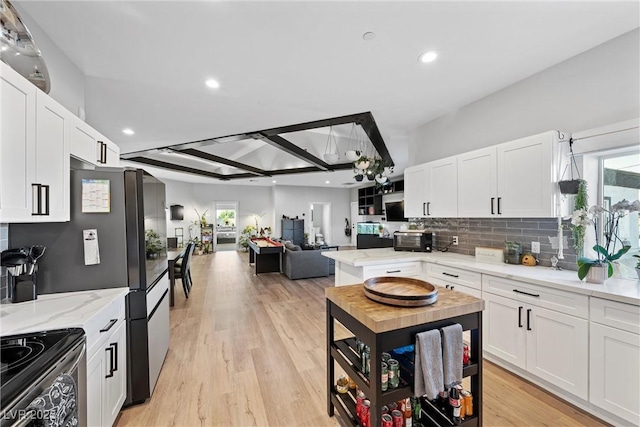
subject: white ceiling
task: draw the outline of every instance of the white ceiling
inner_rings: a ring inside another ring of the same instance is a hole
[[[407,164],[406,133],[414,128],[633,29],[639,27],[639,6],[637,1],[510,1],[482,2],[382,1],[216,2],[159,1],[26,1],[19,4],[86,75],[86,120],[120,146],[123,153],[350,114],[371,111],[399,171]],[[352,180],[350,171],[277,177],[279,184],[322,185],[327,178],[333,187]],[[152,173],[164,177],[195,182],[220,182],[215,180],[153,169]],[[417,55],[431,49],[440,54],[433,64],[420,64]],[[203,85],[206,78],[216,78],[222,86],[214,91]],[[372,41],[364,41],[362,34],[369,31],[376,33]],[[136,130],[132,137],[120,133],[125,126]],[[258,178],[254,183],[271,185],[271,178]],[[246,179],[231,182],[246,185]]]

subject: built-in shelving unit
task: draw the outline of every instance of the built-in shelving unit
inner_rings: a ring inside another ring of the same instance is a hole
[[[371,186],[358,189],[358,209],[360,215],[383,215],[383,207],[382,198],[384,194],[404,191],[404,181],[401,180],[384,187]]]

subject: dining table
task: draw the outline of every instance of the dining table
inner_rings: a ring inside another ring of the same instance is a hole
[[[181,259],[184,255],[186,250],[186,246],[182,248],[176,248],[168,250],[167,253],[168,271],[170,283],[170,306],[173,307],[174,305],[174,291],[176,278],[175,275],[175,265],[177,261]]]

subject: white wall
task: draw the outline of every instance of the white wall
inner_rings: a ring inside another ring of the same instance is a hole
[[[197,184],[168,180],[163,180],[166,186],[167,206],[178,204],[184,206],[184,221],[171,221],[167,210],[167,235],[173,238],[175,227],[183,227],[185,243],[189,238],[189,225],[197,219],[195,208],[201,215],[207,210],[206,218],[211,224],[215,219],[215,201],[238,201],[238,209],[236,222],[239,233],[248,225],[255,225],[255,216],[265,213],[259,220],[259,227],[271,226],[274,230],[273,192],[271,187],[256,187],[250,186],[207,184]]]
[[[327,243],[334,245],[350,245],[350,238],[344,235],[344,218],[350,218],[350,198],[348,189],[292,186],[274,186],[274,194],[275,217],[277,221],[274,231],[275,236],[281,236],[281,227],[280,220],[283,215],[293,218],[297,216],[301,219],[305,219],[305,231],[308,230],[310,218],[308,218],[309,207],[311,203],[331,203],[331,236],[324,235],[324,238]]]
[[[424,125],[410,132],[409,155],[409,165],[414,165],[554,129],[570,132],[575,132],[615,122],[636,118],[640,115],[639,95],[640,91],[640,30],[637,29],[536,74],[526,79]]]
[[[75,115],[79,115],[79,108],[85,108],[85,76],[80,70],[50,38],[46,34],[32,18],[23,10],[19,2],[11,2],[19,14],[21,19],[32,35],[43,57],[49,73],[51,81],[51,90],[49,95],[65,107]]]

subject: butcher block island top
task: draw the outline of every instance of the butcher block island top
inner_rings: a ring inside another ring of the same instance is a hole
[[[380,333],[433,322],[476,312],[483,311],[485,306],[484,301],[463,293],[440,287],[438,289],[438,300],[433,305],[418,307],[400,307],[383,304],[372,300],[365,296],[362,284],[325,288],[325,297],[362,324],[375,333]]]

